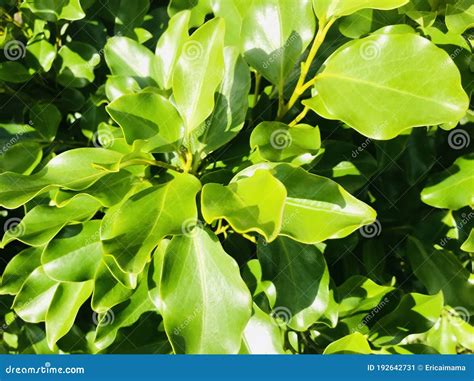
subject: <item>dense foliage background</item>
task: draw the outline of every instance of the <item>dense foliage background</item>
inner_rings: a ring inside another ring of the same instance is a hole
[[[473,261],[474,243],[474,167],[471,98],[474,82],[474,5],[471,0],[44,0],[0,0],[0,224],[5,232],[1,244],[1,352],[8,353],[467,353],[474,351],[474,292]]]

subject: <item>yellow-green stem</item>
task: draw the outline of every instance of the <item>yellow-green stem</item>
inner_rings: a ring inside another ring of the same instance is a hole
[[[310,109],[307,105],[303,110],[289,125],[290,127],[294,127],[296,125],[306,116]]]
[[[301,95],[314,84],[314,79],[305,84],[305,81],[310,69],[313,62],[320,48],[324,41],[329,30],[334,23],[335,19],[331,19],[326,23],[321,23],[319,26],[318,31],[312,45],[311,49],[305,62],[302,64],[300,76],[294,91],[288,103],[285,107],[286,110],[290,110],[295,104],[298,100]]]

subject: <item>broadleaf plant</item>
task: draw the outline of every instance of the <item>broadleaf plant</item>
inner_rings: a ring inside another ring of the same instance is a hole
[[[344,354],[473,353],[473,334],[474,173],[472,92],[474,88],[473,7],[470,1],[350,0],[297,0],[96,1],[0,0],[0,224],[3,228],[0,251],[2,257],[0,347],[2,353]]]

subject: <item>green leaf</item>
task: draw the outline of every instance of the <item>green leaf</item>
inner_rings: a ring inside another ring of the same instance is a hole
[[[201,148],[195,150],[209,153],[223,146],[230,141],[237,135],[244,125],[248,107],[248,96],[250,89],[250,69],[235,47],[226,47],[224,50],[224,64],[225,68],[223,80],[215,95],[215,107],[213,112],[204,123],[204,132],[199,128],[195,131]]]
[[[56,289],[47,312],[45,321],[48,346],[52,349],[58,340],[67,334],[72,327],[79,309],[92,293],[93,281],[78,283],[60,283]]]
[[[134,78],[141,86],[153,85],[157,86],[159,75],[159,70],[156,56],[149,50],[132,39],[125,37],[112,37],[107,42],[104,48],[104,56],[112,75],[119,76],[126,76]]]
[[[135,176],[126,170],[119,171],[121,172],[107,174],[101,178],[87,189],[80,191],[79,195],[86,194],[90,195],[98,201],[104,206],[111,207],[117,204],[125,198],[130,193],[134,193],[140,185],[138,184]],[[77,192],[65,190],[59,190],[54,196],[54,202],[60,207],[62,207],[73,199],[73,198],[78,196]]]
[[[41,103],[36,103],[30,110],[30,114],[31,124],[41,137],[42,138],[47,141],[53,141],[55,137],[60,123],[62,118],[61,112],[59,110],[55,105],[51,104]]]
[[[288,79],[290,74],[305,50],[312,41],[315,30],[315,19],[310,0],[302,0],[295,2],[284,0],[254,0],[243,21],[241,38],[242,44],[242,50],[248,63],[273,84],[281,90]]]
[[[13,295],[17,294],[28,277],[37,267],[41,266],[41,255],[43,248],[30,247],[16,254],[8,264],[3,272],[0,290],[0,295],[8,294]]]
[[[382,286],[377,284],[370,279],[359,275],[355,275],[345,281],[342,285],[338,287],[337,292],[340,303],[338,308],[340,317],[353,315],[354,313],[359,312],[366,313],[379,306],[384,307],[382,306],[390,301],[386,296],[389,292],[393,291],[395,287],[387,286]]]
[[[51,68],[56,57],[56,47],[44,39],[40,39],[42,40],[35,41],[27,46],[27,51],[31,54],[35,61],[35,66],[39,66],[44,72],[48,72]]]
[[[471,274],[454,254],[446,250],[441,250],[429,249],[418,240],[412,237],[408,239],[407,254],[409,261],[414,273],[427,289],[430,294],[434,294],[442,290],[446,303],[452,306],[461,306],[466,309],[472,314],[474,314],[474,301],[472,297],[474,290],[474,284],[470,280]]]
[[[136,0],[132,2],[125,0],[112,0],[107,4],[107,8],[111,11],[115,19],[115,26],[114,30],[115,34],[133,37],[135,36],[135,28],[141,25],[149,9],[150,5],[149,0]]]
[[[383,140],[391,139],[410,128],[459,121],[465,114],[468,108],[468,98],[461,85],[461,78],[458,69],[447,53],[425,39],[414,34],[381,34],[350,42],[338,49],[325,63],[321,72],[315,78],[316,97],[302,102],[325,118],[341,120],[362,134],[371,138]],[[387,76],[386,73],[397,71],[397,76]]]
[[[79,225],[69,226],[62,230],[60,234],[45,247],[41,259],[44,270],[49,277],[58,281],[75,282],[82,282],[93,279],[102,259],[102,253],[100,239],[100,220],[94,220]]]
[[[107,97],[111,102],[124,95],[136,93],[140,91],[140,87],[136,80],[132,77],[121,75],[115,75],[109,76],[105,84],[105,89]]]
[[[154,310],[154,307],[148,296],[147,278],[144,276],[139,283],[138,287],[128,299],[111,310],[106,311],[95,318],[97,324],[97,328],[95,333],[94,344],[100,349],[104,349],[114,342],[120,328],[127,327],[135,323],[143,313]],[[146,276],[147,271],[143,272]]]
[[[253,130],[250,140],[250,145],[252,149],[257,149],[262,157],[271,162],[290,162],[296,164],[306,164],[314,159],[321,146],[321,139],[318,127],[312,127],[308,125],[298,125],[291,127],[283,123],[277,122],[262,122]]]
[[[110,165],[119,162],[122,156],[120,153],[113,151],[100,148],[79,148],[67,151],[55,157],[40,171],[30,176],[26,176],[8,172],[0,174],[0,205],[10,209],[13,209],[24,204],[39,194],[58,187],[73,190],[81,190],[86,188],[93,184],[100,178],[108,173],[97,166],[99,165]]]
[[[242,233],[253,231],[263,235],[268,242],[274,240],[279,233],[282,222],[283,207],[286,195],[285,187],[266,170],[254,172],[252,177],[232,182],[227,186],[213,183],[204,185],[202,192],[202,213],[206,222],[210,224],[220,219],[226,219],[235,231]]]
[[[259,164],[240,172],[237,178],[252,176],[254,172],[260,169],[268,169],[286,187],[287,195],[285,202],[282,225],[280,235],[287,236],[303,243],[312,244],[332,238],[343,238],[364,225],[369,224],[375,221],[376,213],[372,208],[351,195],[335,182],[329,179],[311,174],[300,168],[287,164]]]
[[[462,244],[461,249],[462,250],[467,252],[474,253],[474,227],[470,232],[468,237],[464,243]]]
[[[378,346],[385,346],[399,343],[402,339],[411,334],[426,332],[434,325],[440,316],[443,305],[443,295],[441,292],[435,295],[424,295],[416,293],[412,293],[404,295],[397,307],[391,312],[375,323],[370,332],[370,339],[372,343]]]
[[[164,256],[167,248],[169,244],[170,240],[165,239],[162,240],[153,254],[153,258],[149,268],[148,281],[148,293],[150,298],[152,302],[155,306],[158,311],[161,311],[162,307],[162,302],[160,293],[161,281],[163,270],[163,266]]]
[[[214,94],[222,80],[224,75],[224,43],[225,25],[222,19],[213,19],[195,31],[184,43],[181,54],[176,64],[172,82],[173,92],[177,107],[185,123],[187,135],[201,124],[212,112],[215,105]]]
[[[323,147],[324,151],[321,157],[317,157],[312,167],[311,172],[321,176],[328,177],[335,181],[351,193],[356,192],[370,181],[371,177],[376,173],[378,166],[377,162],[367,149],[372,143],[369,138],[357,147],[350,143],[338,140],[331,140],[325,139]]]
[[[269,280],[274,284],[276,291],[276,298],[274,312],[276,318],[281,317],[290,327],[299,331],[305,331],[320,318],[327,308],[329,300],[329,274],[324,257],[319,248],[313,245],[305,245],[285,237],[280,237],[271,243],[264,244],[260,241],[257,247],[258,258],[262,267],[263,280]]]
[[[471,0],[458,0],[452,3],[447,4],[446,9],[446,15],[445,19],[446,25],[450,31],[458,34],[462,34],[467,30],[474,27],[474,5]]]
[[[99,313],[106,313],[113,307],[125,301],[133,294],[133,290],[122,285],[113,275],[104,261],[101,261],[95,275],[93,294],[91,304],[93,310]]]
[[[11,228],[7,230],[1,242],[0,247],[4,247],[10,242],[17,240],[31,246],[42,246],[50,241],[66,224],[77,223],[90,219],[100,209],[100,203],[89,196],[84,195],[74,199],[64,207],[60,208],[53,206],[39,205],[30,210],[18,224],[12,224]]]
[[[431,180],[432,185],[425,187],[421,193],[421,200],[428,205],[438,208],[444,208],[453,210],[457,210],[465,206],[470,206],[474,205],[474,189],[473,185],[474,177],[474,155],[459,157],[450,168],[434,176]]]
[[[243,333],[243,338],[242,347],[239,353],[252,354],[285,354],[283,336],[278,326],[272,317],[262,311],[256,304],[253,305],[254,313],[250,319]]]
[[[160,292],[163,303],[162,314],[166,331],[174,349],[175,353],[200,353],[204,354],[223,353],[237,353],[240,347],[242,334],[251,314],[251,296],[239,274],[239,269],[236,262],[224,252],[216,236],[207,230],[196,227],[192,235],[178,236],[172,239],[166,251],[164,261]],[[176,284],[181,284],[183,277],[187,277],[187,287],[176,288]]]
[[[22,320],[32,323],[37,323],[45,321],[47,312],[59,283],[49,278],[41,267],[38,267],[28,276],[21,289],[15,298],[13,305],[14,310]]]
[[[195,177],[185,174],[177,174],[169,182],[146,189],[133,196],[116,209],[111,209],[106,213],[102,225],[101,236],[104,252],[113,256],[122,270],[136,274],[141,272],[145,265],[149,261],[151,252],[165,236],[172,234],[183,234],[185,230],[185,225],[191,221],[197,221],[196,195],[200,189],[200,183]]]
[[[325,348],[323,354],[371,354],[372,351],[368,342],[365,336],[360,333],[355,332],[340,339],[332,343]]]
[[[314,9],[319,20],[324,23],[330,19],[352,14],[363,9],[373,9],[388,10],[398,8],[408,3],[410,0],[313,0]]]
[[[2,81],[16,83],[22,83],[27,81],[31,78],[33,73],[30,72],[25,66],[18,62],[12,61],[8,61],[6,62],[0,62],[0,80]]]
[[[85,14],[82,8],[79,0],[32,0],[23,3],[27,7],[37,16],[47,21],[56,22],[59,20],[71,20],[69,21],[79,20],[85,17]]]
[[[74,87],[81,88],[86,86],[90,83],[94,81],[95,77],[94,73],[94,69],[100,62],[100,56],[93,46],[79,42],[70,42],[59,50],[58,54],[61,59],[61,66],[58,73],[57,81],[65,87]]]
[[[127,143],[131,145],[137,140],[145,140],[146,142],[143,149],[148,152],[162,152],[179,151],[180,146],[184,135],[184,125],[182,120],[174,105],[167,98],[152,92],[144,91],[140,93],[125,95],[115,100],[106,107],[107,111],[122,129]]]
[[[182,50],[183,46],[189,38],[188,30],[191,13],[190,11],[183,11],[174,15],[170,20],[167,28],[158,41],[155,53],[157,57],[157,65],[159,74],[158,79],[159,86],[164,89],[170,89],[172,86],[172,80],[176,64]]]

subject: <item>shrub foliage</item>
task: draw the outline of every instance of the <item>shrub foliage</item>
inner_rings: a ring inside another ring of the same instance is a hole
[[[133,0],[0,0],[0,191],[3,275],[1,285],[1,352],[10,353],[458,353],[474,351],[474,330],[469,321],[474,309],[472,263],[474,248],[474,158],[471,145],[473,112],[469,109],[473,86],[474,6],[470,0]]]

